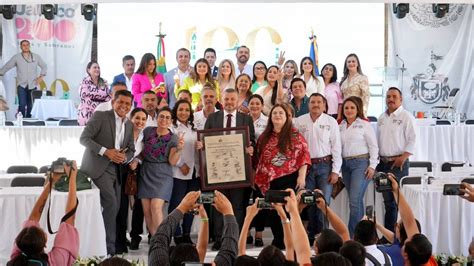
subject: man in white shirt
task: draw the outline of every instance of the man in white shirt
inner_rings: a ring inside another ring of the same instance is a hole
[[[218,68],[215,64],[216,60],[216,53],[215,49],[211,48],[207,48],[204,53],[204,58],[208,61],[211,71],[212,76],[215,80],[217,78]]]
[[[145,127],[149,127],[152,126],[156,127],[157,125],[157,119],[158,103],[158,99],[156,94],[151,90],[149,90],[144,93],[141,100],[142,102],[142,107],[144,108],[148,115],[147,121]]]
[[[387,110],[378,118],[378,141],[380,160],[376,170],[380,172],[393,173],[399,181],[403,176],[408,176],[409,162],[408,157],[413,154],[415,149],[416,137],[415,129],[414,125],[415,121],[412,115],[402,107],[402,93],[397,87],[392,87],[387,90],[386,99]],[[393,196],[391,192],[383,193],[385,209],[385,215],[384,224],[387,229],[393,232],[395,224],[397,220],[397,207]]]
[[[135,70],[135,61],[134,57],[130,55],[125,55],[122,60],[122,64],[124,71],[125,72],[114,77],[112,85],[118,82],[122,82],[126,84],[127,90],[130,91],[132,90],[132,75],[134,74]]]
[[[308,144],[311,157],[312,165],[306,179],[306,189],[313,191],[316,188],[321,190],[325,196],[325,200],[329,205],[333,186],[338,181],[340,169],[342,164],[341,147],[341,143],[338,123],[334,118],[326,114],[327,106],[327,101],[324,96],[318,93],[313,93],[309,99],[309,113],[301,116],[295,119],[295,126],[305,138]],[[315,235],[323,230],[323,217],[321,212],[314,206],[310,206],[308,212],[309,217],[308,232],[310,242],[314,241]]]
[[[213,113],[218,111],[219,110],[215,108],[215,106],[217,102],[217,97],[216,93],[215,88],[208,86],[204,85],[201,92],[201,101],[203,104],[203,109],[199,111],[194,113],[194,125],[197,130],[203,130],[208,116]],[[199,173],[199,171],[196,172]]]
[[[253,76],[253,69],[252,65],[246,63],[249,61],[250,53],[250,49],[243,45],[238,48],[236,53],[237,65],[236,70],[235,68],[237,78],[240,74],[244,73],[249,75],[252,80]]]
[[[185,48],[180,48],[176,54],[176,60],[179,65],[175,68],[165,73],[164,76],[166,86],[168,93],[168,97],[167,101],[171,110],[176,102],[175,89],[179,88],[180,85],[182,85],[184,79],[190,75],[192,68],[189,64],[191,55],[189,50]]]
[[[126,90],[127,90],[127,87],[125,83],[119,81],[114,83],[113,84],[111,94],[112,98],[114,97],[114,96],[117,91]],[[94,111],[105,111],[112,110],[112,101],[113,101],[111,98],[111,100],[99,104]],[[128,117],[130,113],[128,113],[127,116]]]
[[[388,254],[378,249],[376,243],[377,245],[378,238],[375,223],[369,220],[362,220],[356,225],[354,235],[354,240],[360,243],[365,246],[366,252],[366,266],[379,265],[392,265],[392,261]]]

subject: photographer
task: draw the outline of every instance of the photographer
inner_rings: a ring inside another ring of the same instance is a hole
[[[33,263],[44,265],[72,265],[78,256],[79,248],[79,237],[78,232],[74,226],[75,218],[75,213],[61,223],[51,251],[47,254],[43,251],[46,246],[47,238],[46,233],[41,229],[39,223],[43,210],[52,187],[60,178],[63,174],[51,173],[51,177],[46,183],[42,192],[35,204],[27,221],[24,222],[22,229],[16,238],[11,256],[11,260],[7,263],[8,266],[23,265],[29,265]],[[69,179],[69,191],[66,205],[65,214],[76,208],[76,184],[77,166],[75,161],[72,161],[72,167],[64,164],[65,173],[70,174]]]
[[[186,195],[176,209],[171,212],[163,221],[154,235],[151,240],[148,260],[149,265],[181,265],[182,262],[203,262],[206,253],[208,237],[208,220],[203,207],[196,203],[199,197],[201,192],[197,191],[192,191]],[[215,265],[233,265],[237,255],[238,227],[231,204],[227,198],[222,193],[215,191],[214,203],[213,206],[223,215],[224,225],[222,240],[222,245],[214,260]],[[169,252],[171,240],[178,224],[183,219],[183,215],[199,207],[202,224],[200,232],[197,247],[184,243],[177,245],[171,253]]]
[[[463,193],[464,193],[461,197],[471,202],[474,202],[474,187],[469,184],[469,183],[464,182],[461,185],[461,189],[459,190]]]

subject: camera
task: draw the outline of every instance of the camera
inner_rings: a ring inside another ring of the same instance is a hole
[[[266,199],[258,199],[257,206],[257,208],[262,209],[273,209],[273,207],[271,203],[266,201],[264,200]]]
[[[57,159],[58,160],[52,162],[51,167],[51,172],[57,174],[65,174],[64,164],[65,164],[71,167],[72,165],[72,161],[67,159],[63,157],[61,157]]]
[[[375,187],[377,192],[388,192],[392,191],[392,188],[390,179],[388,177],[387,173],[381,172],[376,172],[374,176],[374,181]]]
[[[214,203],[214,199],[215,195],[214,192],[202,192],[200,195],[199,199],[197,201],[198,204],[210,204]]]
[[[305,192],[301,194],[301,202],[307,205],[315,205],[318,198],[323,198],[323,195],[320,193],[316,191],[305,191]]]
[[[265,195],[265,200],[266,202],[275,203],[286,203],[285,197],[289,197],[290,196],[290,192],[277,190],[268,190],[266,194]]]

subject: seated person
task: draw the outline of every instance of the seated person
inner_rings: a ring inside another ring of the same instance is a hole
[[[349,240],[344,243],[340,249],[339,252],[342,256],[346,258],[351,262],[352,266],[364,266],[366,265],[365,261],[366,253],[365,247],[357,241]]]
[[[72,166],[64,165],[65,173],[69,173],[69,189],[65,213],[72,211],[72,215],[60,224],[53,246],[50,252],[46,254],[44,251],[47,241],[47,235],[40,227],[39,222],[51,188],[60,178],[62,174],[51,173],[51,178],[47,181],[41,194],[35,204],[27,221],[24,222],[22,229],[16,238],[8,265],[31,265],[35,264],[46,265],[72,265],[78,256],[79,248],[79,237],[78,232],[74,226],[75,220],[76,196],[76,184],[77,166],[74,160]]]
[[[366,266],[373,265],[392,265],[392,262],[390,258],[387,253],[382,251],[378,249],[376,244],[378,240],[377,232],[376,230],[375,223],[371,221],[367,220],[361,220],[356,226],[354,232],[354,240],[360,243],[365,246],[366,252]]]
[[[190,191],[183,199],[176,209],[169,214],[160,225],[151,240],[148,261],[149,265],[181,265],[182,262],[203,262],[206,254],[208,239],[208,219],[203,206],[196,203],[200,195],[201,191]],[[214,206],[223,216],[224,224],[224,232],[222,238],[222,245],[214,260],[215,265],[233,265],[237,254],[237,245],[239,230],[233,211],[232,205],[229,201],[222,193],[215,191]],[[170,252],[170,248],[171,240],[178,224],[183,219],[184,214],[196,209],[199,208],[199,214],[201,218],[202,224],[196,248],[190,244],[183,243],[178,245]]]

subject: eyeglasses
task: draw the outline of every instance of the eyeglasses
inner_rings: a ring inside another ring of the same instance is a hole
[[[159,115],[158,118],[161,119],[167,120],[171,120],[171,116],[161,115]]]

